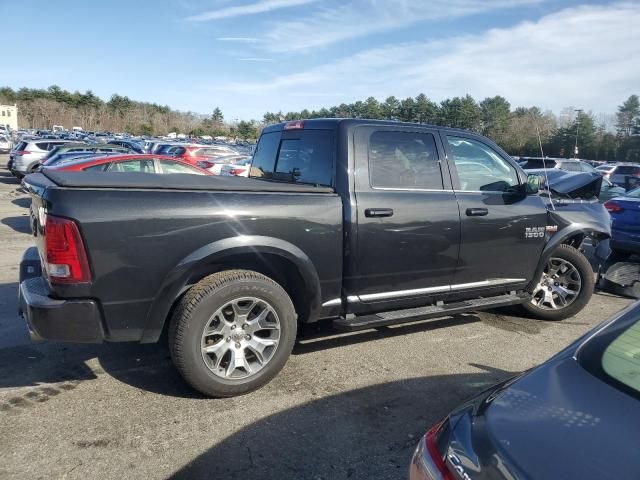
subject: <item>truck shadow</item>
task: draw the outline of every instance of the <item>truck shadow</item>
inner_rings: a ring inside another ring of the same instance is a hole
[[[172,475],[174,479],[225,478],[280,479],[350,478],[354,479],[387,478],[406,478],[411,456],[419,440],[429,427],[466,399],[496,383],[514,375],[510,372],[478,366],[486,371],[477,373],[450,375],[440,375],[389,382],[318,399],[260,419],[216,444]]]
[[[29,208],[31,205],[31,198],[29,197],[20,197],[22,198],[17,198],[13,200],[10,202],[17,206],[24,208]]]
[[[46,401],[48,396],[53,396],[76,387],[81,381],[94,380],[105,374],[117,380],[139,389],[163,395],[184,398],[205,398],[186,384],[172,364],[165,336],[157,344],[118,343],[90,344],[70,344],[54,342],[31,343],[23,320],[16,315],[17,305],[11,300],[12,304],[0,321],[0,336],[4,336],[11,328],[7,325],[20,326],[20,332],[14,332],[15,341],[8,339],[0,344],[0,388],[34,387],[42,393],[37,401]],[[297,355],[383,338],[444,328],[464,323],[479,322],[479,318],[472,314],[395,327],[355,333],[336,337],[336,331],[327,326],[309,331],[302,331],[293,353]],[[19,393],[13,403],[24,405]],[[0,411],[9,407],[0,404]],[[12,284],[12,289],[16,289],[18,285]]]

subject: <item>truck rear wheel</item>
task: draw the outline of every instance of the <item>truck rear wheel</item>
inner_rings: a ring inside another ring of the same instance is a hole
[[[522,305],[525,311],[536,318],[555,321],[562,320],[576,314],[586,306],[592,296],[595,281],[591,266],[585,257],[576,249],[568,245],[560,245],[557,250],[552,253],[534,290],[530,301]]]
[[[207,276],[191,288],[180,301],[172,317],[169,332],[169,344],[174,364],[186,381],[197,390],[208,396],[225,397],[244,394],[261,387],[267,383],[282,369],[290,354],[296,338],[297,318],[291,299],[281,286],[269,278],[256,272],[245,270],[230,270]]]

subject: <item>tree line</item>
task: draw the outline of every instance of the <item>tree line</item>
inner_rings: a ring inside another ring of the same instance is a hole
[[[597,160],[640,161],[640,102],[637,95],[632,95],[619,106],[612,119],[569,107],[557,116],[536,106],[512,108],[508,100],[500,96],[489,97],[479,102],[469,95],[450,98],[438,103],[421,94],[403,99],[390,96],[382,102],[370,96],[367,100],[315,110],[283,113],[266,112],[261,121],[226,122],[222,111],[216,107],[210,116],[174,110],[168,106],[133,100],[115,93],[106,102],[89,90],[84,93],[67,91],[55,85],[44,89],[21,88],[17,90],[8,87],[0,87],[0,104],[18,104],[18,120],[21,127],[48,129],[54,125],[79,126],[86,130],[123,131],[139,135],[159,135],[173,131],[193,135],[229,135],[247,139],[255,139],[264,125],[290,120],[310,118],[365,118],[433,124],[467,129],[490,137],[512,155],[527,156],[540,156],[540,142],[545,156],[572,157],[577,143],[579,151],[578,157]]]
[[[309,118],[367,118],[433,124],[470,130],[488,136],[512,155],[525,156],[541,156],[541,147],[546,156],[573,157],[578,144],[578,157],[597,160],[640,161],[640,102],[637,95],[632,95],[618,107],[613,125],[605,116],[598,121],[593,113],[567,107],[559,117],[548,111],[544,112],[538,107],[520,107],[513,109],[507,100],[500,96],[489,97],[479,102],[469,95],[447,99],[439,103],[432,101],[423,93],[414,98],[410,97],[400,100],[392,96],[381,102],[371,96],[365,100],[318,110],[282,113],[267,112],[262,119],[264,124]]]

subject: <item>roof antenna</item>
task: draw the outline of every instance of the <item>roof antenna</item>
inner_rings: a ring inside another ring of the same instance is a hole
[[[541,136],[537,120],[533,112],[530,112],[533,119],[537,134],[538,141],[540,150],[542,157],[542,162],[545,178],[546,187],[548,191],[549,199],[552,208],[555,212],[555,207],[551,193],[551,189],[550,189],[548,176],[545,158],[541,138]]]

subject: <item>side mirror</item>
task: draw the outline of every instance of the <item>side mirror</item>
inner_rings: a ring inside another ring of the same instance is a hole
[[[535,174],[529,174],[527,177],[526,189],[526,193],[529,195],[537,194],[539,192],[541,180],[539,175]]]

